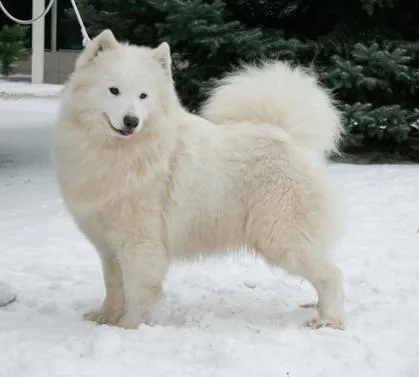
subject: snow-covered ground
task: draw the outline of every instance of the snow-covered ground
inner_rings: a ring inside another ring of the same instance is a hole
[[[126,330],[85,322],[81,319],[83,311],[100,303],[104,293],[100,264],[96,253],[78,232],[64,209],[58,193],[50,156],[52,124],[58,102],[54,99],[2,99],[0,103],[0,280],[11,284],[18,293],[17,301],[0,310],[0,377],[7,377],[135,377],[177,376],[182,377],[410,377],[419,377],[419,165],[361,166],[334,164],[329,169],[346,191],[349,208],[348,232],[336,251],[336,258],[345,275],[348,327],[344,332],[329,329],[313,330],[301,328],[300,324],[314,315],[312,309],[302,309],[298,305],[315,299],[314,291],[308,283],[279,271],[273,272],[260,261],[233,257],[209,261],[201,265],[189,264],[172,267],[165,285],[165,297],[155,310],[152,327],[144,325],[135,330]],[[29,92],[19,86],[20,94]],[[46,88],[48,93],[60,88]]]
[[[29,84],[25,82],[18,82],[20,81],[12,82],[4,80],[0,80],[0,95],[5,94],[12,95],[20,95],[41,97],[55,95],[59,94],[63,87],[62,85],[44,84]]]

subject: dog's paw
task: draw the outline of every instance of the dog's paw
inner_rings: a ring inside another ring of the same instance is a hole
[[[101,307],[86,311],[88,312],[84,313],[83,318],[88,321],[96,322],[97,323],[102,324],[106,323],[105,318],[103,311]]]
[[[147,322],[144,316],[130,316],[126,314],[122,316],[122,317],[117,324],[117,326],[126,329],[137,329],[139,325],[143,324]]]
[[[116,325],[120,319],[122,315],[121,313],[117,312],[113,312],[111,313],[104,311],[102,307],[101,307],[90,310],[83,315],[83,316],[85,320],[95,322],[99,324]]]
[[[311,329],[316,329],[325,328],[325,327],[334,329],[339,330],[344,330],[346,326],[343,320],[329,319],[318,317],[315,318],[309,321],[304,324],[304,327],[307,327]]]

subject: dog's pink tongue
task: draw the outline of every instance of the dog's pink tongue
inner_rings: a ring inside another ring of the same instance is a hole
[[[133,131],[125,130],[127,131],[123,131],[123,134],[126,136],[134,134],[133,133]]]

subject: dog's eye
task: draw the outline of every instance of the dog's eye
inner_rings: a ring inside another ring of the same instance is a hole
[[[141,93],[139,96],[140,99],[144,99],[148,97],[149,96],[145,93]]]
[[[120,94],[120,92],[118,88],[114,87],[110,87],[109,89],[110,93],[116,96]]]

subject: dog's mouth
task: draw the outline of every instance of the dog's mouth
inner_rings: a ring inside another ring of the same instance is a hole
[[[115,128],[112,124],[109,118],[106,113],[103,113],[106,120],[111,129],[118,134],[119,134],[126,137],[131,135],[134,134],[134,130],[127,129],[123,129],[123,130]]]

